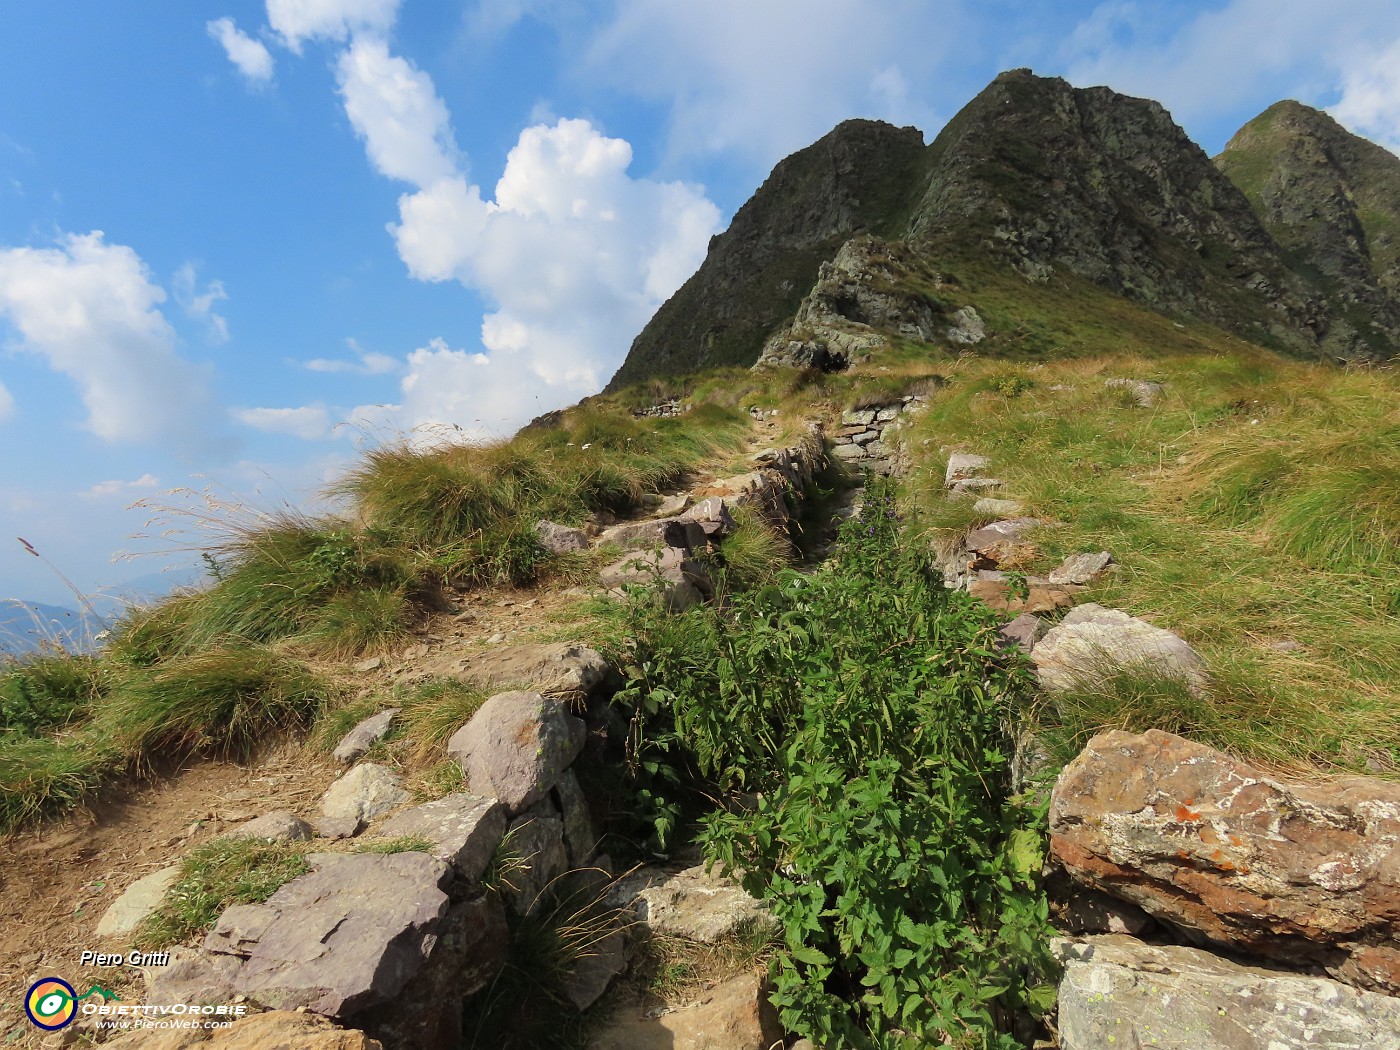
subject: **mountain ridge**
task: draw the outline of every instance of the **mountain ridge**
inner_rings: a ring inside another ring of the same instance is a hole
[[[901,273],[877,266],[881,283],[905,284],[937,304],[939,288],[915,274],[954,269],[960,260],[990,256],[1030,281],[1044,282],[1066,271],[1171,316],[1207,322],[1291,355],[1351,361],[1393,358],[1400,343],[1400,191],[1390,200],[1388,180],[1371,177],[1384,150],[1335,126],[1337,151],[1364,157],[1368,164],[1356,166],[1372,225],[1382,229],[1380,262],[1335,275],[1308,257],[1315,246],[1280,217],[1258,211],[1262,191],[1232,178],[1232,164],[1213,161],[1154,100],[1130,98],[1105,87],[1080,88],[1021,69],[1001,74],[958,113],[926,147],[917,131],[869,121],[846,121],[813,145],[782,160],[712,245],[700,268],[637,336],[607,391],[642,380],[724,365],[753,365],[771,341],[783,341],[831,263],[854,236],[872,237],[914,264]],[[837,367],[841,357],[816,351],[785,360]]]

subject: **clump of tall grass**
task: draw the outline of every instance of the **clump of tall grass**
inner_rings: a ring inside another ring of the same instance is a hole
[[[0,833],[9,832],[32,821],[60,815],[87,800],[122,764],[121,753],[92,734],[81,734],[70,738],[40,737],[0,738]]]

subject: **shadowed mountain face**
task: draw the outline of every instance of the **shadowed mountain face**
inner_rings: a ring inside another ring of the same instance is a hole
[[[1240,133],[1216,166],[1155,101],[1130,98],[1104,88],[1081,89],[1019,70],[1000,75],[925,148],[917,131],[866,121],[845,122],[816,144],[784,160],[712,245],[704,264],[637,337],[611,388],[653,376],[673,375],[722,364],[752,365],[770,337],[787,339],[795,315],[807,340],[812,296],[858,296],[862,274],[877,274],[881,289],[918,285],[917,276],[976,258],[1040,283],[1067,272],[1170,315],[1205,321],[1293,354],[1348,359],[1392,358],[1400,341],[1395,238],[1399,160],[1292,102],[1275,107]],[[1248,134],[1275,111],[1289,108],[1315,116],[1306,133]],[[1314,215],[1303,208],[1316,190],[1291,191],[1301,175],[1336,189],[1337,208]],[[870,237],[888,244],[879,266],[836,258],[843,245],[859,234],[861,260],[871,259]],[[1334,229],[1334,213],[1349,222],[1339,240]]]

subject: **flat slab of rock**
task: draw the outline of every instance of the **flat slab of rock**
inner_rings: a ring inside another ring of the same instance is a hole
[[[734,530],[736,524],[725,501],[721,497],[711,496],[701,500],[680,515],[685,519],[696,522],[709,537],[722,538]]]
[[[1288,781],[1179,736],[1155,730],[1137,736],[1119,730],[1100,734],[1063,770],[1054,790],[1050,812],[1051,854],[1074,880],[1135,904],[1157,919],[1234,950],[1275,959],[1289,965],[1314,962],[1342,982],[1400,992],[1400,785],[1361,776],[1324,783]]]
[[[1053,948],[1065,963],[1059,991],[1059,1026],[1061,1050],[1102,1050],[1138,1047],[1165,1050],[1290,1050],[1304,1047],[1319,1050],[1400,1050],[1400,999],[1356,990],[1329,980],[1237,965],[1202,950],[1173,946],[1150,946],[1127,937],[1106,935],[1081,942],[1057,941]]]
[[[309,824],[290,811],[282,810],[269,813],[234,828],[220,837],[238,839],[260,839],[277,842],[286,842],[306,840],[312,838],[312,829]]]
[[[1173,633],[1123,613],[1088,602],[1072,611],[1038,643],[1032,655],[1041,687],[1051,692],[1094,686],[1118,671],[1133,671],[1180,679],[1194,694],[1202,695],[1208,682],[1203,661],[1190,645]]]
[[[596,650],[577,643],[562,642],[557,643],[527,643],[507,646],[475,655],[470,661],[462,660],[452,672],[462,680],[486,691],[525,689],[548,695],[569,694],[590,695],[609,675],[607,660]]]
[[[1047,627],[1037,614],[1030,612],[1023,612],[1011,621],[1001,626],[998,632],[1006,643],[1017,647],[1029,654],[1047,631]]]
[[[615,907],[630,907],[640,921],[653,931],[704,943],[714,943],[735,934],[748,925],[774,926],[775,921],[764,905],[732,881],[714,872],[707,874],[703,865],[673,873],[653,868],[644,868],[618,881],[608,892],[608,902]]]
[[[381,1043],[356,1030],[338,1028],[322,1017],[290,1011],[272,1011],[243,1017],[226,1028],[205,1029],[201,1028],[132,1031],[105,1042],[103,1046],[127,1050],[282,1050],[384,1050]],[[162,1000],[162,1002],[187,1002],[183,1000]],[[196,1004],[202,1000],[187,1000]]]
[[[643,1009],[635,1008],[619,1012],[589,1044],[590,1050],[767,1050],[782,1045],[783,1031],[773,1008],[769,1003],[766,983],[759,973],[742,974],[715,986],[689,1005],[653,1016]]]
[[[455,733],[448,742],[447,752],[460,763],[474,794],[497,799],[512,813],[517,813],[543,799],[583,748],[586,728],[581,720],[572,716],[561,702],[538,693],[516,691],[498,694],[487,700],[467,724]]]
[[[410,800],[411,796],[401,788],[401,778],[388,767],[373,763],[363,763],[350,770],[334,782],[322,797],[322,815],[331,820],[367,823]]]
[[[372,746],[385,738],[389,733],[393,719],[399,712],[400,708],[389,708],[361,721],[340,740],[333,752],[333,758],[345,764],[352,764],[368,751]]]
[[[945,486],[952,487],[956,482],[983,476],[991,461],[986,457],[978,454],[962,452],[950,454],[945,475]]]
[[[507,822],[505,808],[497,800],[464,793],[456,793],[395,814],[378,829],[378,835],[386,838],[423,837],[434,844],[432,855],[451,864],[460,877],[468,881],[477,881],[486,869],[506,830]]]
[[[979,580],[969,584],[968,590],[970,594],[995,610],[1018,614],[1029,613],[1033,614],[1048,613],[1073,606],[1073,595],[1067,587],[1036,583],[1029,584],[1025,596],[1021,597],[1013,593],[1011,585],[1003,580]]]
[[[448,864],[419,852],[394,854],[314,854],[307,858],[315,869],[283,886],[263,904],[234,906],[225,911],[204,941],[205,950],[244,959],[231,981],[234,991],[264,1005],[282,1009],[306,1008],[327,1016],[342,1017],[393,1000],[423,967],[435,943],[449,905],[445,889],[452,875]]]
[[[985,553],[1009,550],[1027,544],[1027,534],[1033,529],[1043,524],[1040,519],[1025,517],[997,521],[971,531],[964,539],[965,546],[973,552]]]
[[[144,968],[142,972],[146,982],[146,1001],[150,1003],[210,1003],[231,1002],[235,994],[232,981],[242,964],[240,958],[207,952],[202,949],[185,946],[172,947],[167,965]]]
[[[98,923],[96,934],[100,938],[121,936],[129,934],[161,905],[166,893],[179,877],[181,868],[178,864],[167,867],[136,880],[110,905]]]
[[[620,524],[604,530],[598,537],[598,545],[612,545],[627,550],[646,550],[659,547],[674,547],[688,550],[697,547],[705,549],[707,537],[698,522],[684,516],[675,516]]]
[[[1049,581],[1054,584],[1070,584],[1085,585],[1096,581],[1113,561],[1111,554],[1107,550],[1094,553],[1080,553],[1067,558],[1060,566],[1050,572],[1048,576]]]

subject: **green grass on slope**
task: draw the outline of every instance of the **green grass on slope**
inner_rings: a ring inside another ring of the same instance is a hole
[[[1035,534],[1041,557],[1032,571],[1046,571],[1071,552],[1108,549],[1119,564],[1088,597],[1179,632],[1203,654],[1215,681],[1204,703],[1129,681],[1057,704],[1065,753],[1101,726],[1166,727],[1258,759],[1283,765],[1393,770],[1400,761],[1400,380],[1393,371],[1350,372],[1290,362],[1260,353],[1149,359],[1124,355],[1022,368],[1026,386],[1012,397],[997,390],[1006,365],[965,360],[913,432],[918,462],[911,485],[919,514],[935,539],[979,521],[966,502],[949,502],[941,490],[946,446],[971,449],[992,456],[993,471],[1031,514],[1057,523]],[[1153,408],[1140,408],[1121,392],[1104,389],[1104,378],[1119,376],[1163,381],[1168,395]],[[1282,652],[1275,645],[1290,642],[1302,647]]]

